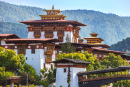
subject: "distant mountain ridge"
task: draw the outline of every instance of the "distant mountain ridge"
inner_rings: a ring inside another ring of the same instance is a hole
[[[125,39],[122,39],[124,40],[117,42],[119,43],[112,44],[110,50],[115,50],[125,52],[127,52],[128,55],[130,55],[130,37],[129,37]]]
[[[117,15],[113,14],[106,14],[98,11],[86,10],[82,10],[78,9],[80,10],[65,10],[60,13],[65,15],[67,20],[74,20],[82,23],[88,25],[84,27],[81,27],[80,34],[81,38],[87,37],[91,37],[90,36],[89,34],[95,31],[95,32],[99,34],[98,38],[99,37],[100,37],[105,40],[104,43],[110,45],[122,40],[123,39],[130,37],[130,17],[121,17]],[[11,22],[18,23],[18,21],[37,20],[40,20],[40,15],[46,14],[44,10],[43,12],[43,9],[35,7],[24,6],[20,6],[7,3],[0,1],[0,21]],[[5,32],[0,32],[1,33],[6,33],[7,28],[3,28],[6,30],[2,30]],[[9,25],[4,25],[4,27],[8,26]],[[15,24],[11,26],[14,26],[15,28]],[[27,30],[24,32],[27,33]],[[22,34],[24,33],[20,33]],[[24,35],[20,35],[22,36]]]
[[[8,34],[8,33],[12,34],[12,33],[17,35],[18,36],[22,38],[27,38],[28,33],[26,32],[28,32],[27,28],[28,27],[23,24],[18,23],[4,22],[0,22],[0,33],[4,34]]]

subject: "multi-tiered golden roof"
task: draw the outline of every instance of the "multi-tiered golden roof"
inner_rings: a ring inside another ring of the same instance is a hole
[[[55,19],[54,20],[56,19],[61,20],[65,20],[63,19],[67,16],[61,15],[58,14],[62,11],[58,10],[56,10],[54,9],[54,5],[53,5],[51,10],[43,10],[46,11],[47,15],[38,15],[41,16],[42,19],[44,20],[49,19],[53,19],[51,20]]]

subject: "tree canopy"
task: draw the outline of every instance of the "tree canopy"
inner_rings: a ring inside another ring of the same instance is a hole
[[[86,61],[92,63],[86,66],[87,71],[98,70],[100,69],[113,68],[123,65],[129,65],[129,62],[127,60],[123,60],[123,59],[120,55],[116,56],[112,53],[109,53],[109,55],[104,57],[102,60],[98,60],[93,54],[89,54],[86,50],[86,52],[70,53],[66,54],[67,53],[58,54],[57,58],[55,59],[57,60],[65,58],[76,59],[78,59]],[[118,83],[114,83],[114,86],[112,87],[117,87],[121,84],[125,85],[123,86],[128,85],[125,87],[129,87],[130,86],[130,82],[128,79],[127,81],[123,81],[122,83],[122,81],[118,81]],[[109,75],[109,73],[105,74],[108,75]]]
[[[29,83],[33,83],[38,84],[40,80],[40,78],[39,80],[40,76],[38,76],[34,68],[30,65],[25,62],[26,59],[25,59],[24,55],[21,54],[19,55],[18,56],[14,50],[11,50],[0,47],[0,85],[4,85],[7,84],[8,78],[10,76],[20,75],[22,78],[21,84],[22,82],[22,84],[26,84],[26,78],[28,73],[29,81]]]
[[[23,70],[24,69],[23,66],[25,62],[25,59],[23,55],[17,55],[15,51],[13,50],[7,50],[9,49],[5,50],[4,48],[0,47],[0,67],[5,67],[6,72],[7,71],[11,71],[15,73],[17,73],[19,69]]]
[[[111,48],[108,49],[112,50],[115,50],[125,52],[127,52],[128,55],[130,55],[130,37],[129,37],[125,39],[123,39],[123,40],[111,45]]]
[[[71,45],[69,35],[67,34],[66,38],[66,42],[64,43],[63,44],[61,47],[62,52],[65,53],[71,53],[76,51],[76,48]]]

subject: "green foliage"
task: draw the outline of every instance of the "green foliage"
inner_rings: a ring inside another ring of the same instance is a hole
[[[71,53],[65,54],[67,53],[58,54],[57,58],[55,59],[57,60],[65,58],[74,59],[78,59],[90,62],[92,64],[90,64],[85,68],[87,68],[87,72],[88,71],[94,70],[101,69],[101,67],[100,63],[96,57],[91,54],[90,55],[87,51],[85,52],[79,53],[81,52],[75,53]]]
[[[22,78],[21,84],[22,84],[26,85],[27,83],[25,82],[27,82],[26,78],[27,80],[27,74],[28,76],[28,83],[31,84],[35,84],[39,85],[40,83],[40,81],[41,77],[37,75],[37,74],[34,68],[30,65],[26,63],[23,65],[24,70],[19,71],[19,74]]]
[[[60,13],[65,15],[67,20],[72,20],[80,22],[89,26],[85,27],[82,27],[82,28],[79,33],[82,39],[84,37],[88,37],[91,35],[88,35],[94,31],[99,34],[99,37],[102,37],[105,41],[103,42],[109,45],[113,44],[125,38],[130,36],[130,17],[121,17],[117,15],[113,14],[107,14],[97,11],[88,10],[84,10],[78,9],[80,10],[65,10]],[[17,23],[17,21],[37,20],[41,19],[40,18],[40,16],[38,16],[38,14],[43,15],[43,14],[45,15],[46,14],[44,10],[43,12],[43,9],[35,7],[23,6],[14,5],[0,1],[1,12],[0,13],[0,18],[3,23],[3,21],[8,22],[13,22]],[[14,32],[10,32],[18,35],[22,35],[19,37],[26,36],[25,34],[27,34],[27,30],[21,33],[14,33],[18,30],[14,30],[15,26],[15,24],[13,24],[9,29],[10,29]],[[8,33],[8,28],[8,27],[3,29],[5,29],[5,31],[4,33]],[[20,27],[15,28],[18,29],[22,30],[22,28]],[[9,25],[4,25],[4,27],[8,26]],[[2,33],[4,32],[0,32]],[[24,28],[23,29],[24,31]]]
[[[39,14],[45,14],[45,12],[43,12],[43,9],[35,7],[23,6],[19,5],[21,6],[15,5],[14,5],[0,1],[0,5],[1,9],[0,18],[1,20],[0,21],[2,21],[15,22],[29,20],[35,19],[36,20],[41,18],[37,15]]]
[[[42,74],[42,79],[44,80],[41,81],[41,85],[45,86],[43,87],[48,87],[48,85],[55,82],[56,73],[56,69],[55,68],[53,69],[54,68],[49,69],[45,68],[40,70]]]
[[[113,68],[123,65],[129,65],[128,61],[124,60],[123,59],[120,55],[116,56],[114,54],[110,53],[109,52],[109,56],[104,57],[101,61],[101,65],[107,66],[105,67],[107,68],[112,67]]]
[[[20,83],[25,84],[26,84],[27,73],[28,73],[29,81],[30,85],[31,83],[38,84],[40,83],[40,76],[38,76],[34,68],[30,65],[26,63],[25,64],[25,59],[24,55],[21,54],[19,55],[18,56],[14,50],[8,50],[7,48],[7,50],[1,47],[0,48],[0,78],[1,78],[0,80],[1,82],[5,82],[6,83],[8,79],[6,79],[10,76],[20,75],[21,76],[23,80],[21,81],[24,81]],[[4,84],[2,83],[0,83],[0,84]]]
[[[71,53],[65,54],[67,53],[58,54],[57,58],[55,59],[57,60],[65,58],[74,59],[78,59],[90,62],[92,64],[87,65],[86,67],[87,71],[98,70],[100,69],[113,68],[117,67],[121,65],[129,65],[128,61],[124,60],[123,59],[120,55],[116,56],[112,53],[109,53],[109,56],[104,57],[103,59],[99,61],[96,57],[91,54],[90,55],[87,51],[85,52],[79,53],[81,52],[75,53]],[[127,84],[129,84],[129,80],[125,81],[123,81],[123,83],[124,87],[129,87],[130,85]],[[115,86],[116,84],[118,85],[122,82],[118,81],[118,83],[114,83],[114,85],[113,87],[117,87],[119,86]],[[106,73],[103,75],[102,76],[106,75],[104,76],[110,76],[110,74],[111,73]],[[121,74],[120,75],[122,74],[119,72],[117,73],[115,73],[115,75]],[[127,72],[123,72],[122,75],[125,75],[126,73]],[[95,75],[95,77],[99,77],[101,76]],[[111,75],[114,76],[114,74],[113,72]],[[127,73],[128,75],[128,72]]]
[[[111,48],[108,49],[121,51],[123,52],[127,52],[128,55],[130,55],[130,38],[129,37],[125,39],[124,39],[121,41],[120,41],[117,43],[111,45]]]
[[[113,84],[113,87],[122,87],[120,86],[126,87],[130,87],[130,80],[125,80],[121,81],[117,81],[117,82]]]
[[[5,50],[4,48],[0,47],[0,67],[6,67],[6,71],[11,71],[15,73],[19,71],[17,70],[20,69],[22,70],[23,69],[23,65],[25,61],[25,58],[21,55],[17,55],[15,51],[13,50]]]
[[[65,53],[71,53],[76,51],[76,48],[72,46],[71,45],[69,35],[67,33],[66,42],[64,43],[63,44],[61,47],[62,52]]]
[[[9,71],[5,71],[5,67],[0,67],[0,85],[5,85],[9,82],[7,81],[9,76],[15,76],[15,74],[14,73]]]

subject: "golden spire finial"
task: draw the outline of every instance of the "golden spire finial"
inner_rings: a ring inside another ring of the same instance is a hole
[[[52,10],[54,10],[54,4],[52,7]]]

